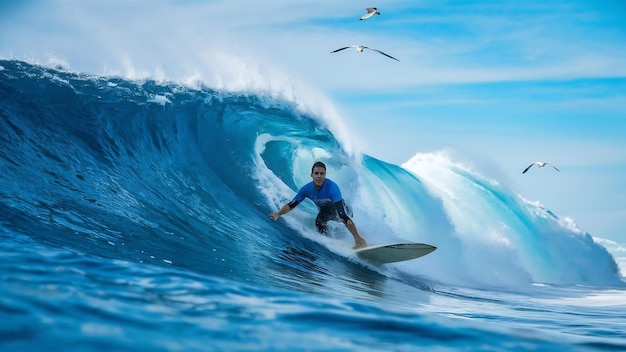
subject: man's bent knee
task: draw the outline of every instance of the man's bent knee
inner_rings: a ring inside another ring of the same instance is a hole
[[[327,235],[327,227],[326,223],[319,220],[316,220],[316,226],[319,232],[325,235]]]

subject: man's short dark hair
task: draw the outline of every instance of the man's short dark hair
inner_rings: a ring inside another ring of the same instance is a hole
[[[323,162],[319,161],[318,161],[313,164],[311,172],[313,172],[313,171],[316,167],[320,167],[324,169],[325,170],[326,170],[326,166]]]

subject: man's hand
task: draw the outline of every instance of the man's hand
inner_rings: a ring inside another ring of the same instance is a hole
[[[275,213],[270,213],[269,216],[271,218],[274,220],[278,220],[279,219],[281,215],[277,212],[273,212]]]

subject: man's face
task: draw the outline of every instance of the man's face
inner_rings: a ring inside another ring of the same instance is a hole
[[[326,170],[322,167],[315,167],[312,172],[311,175],[315,187],[319,189],[323,184],[325,180],[326,174]]]

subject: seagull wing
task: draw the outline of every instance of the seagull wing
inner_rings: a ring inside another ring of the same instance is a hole
[[[554,169],[560,172],[560,170],[553,165],[551,165]]]
[[[340,48],[339,48],[335,50],[331,51],[331,53],[335,53],[339,51],[341,51],[352,47],[356,47],[352,45],[351,46],[347,46]]]
[[[525,173],[534,165],[536,164],[534,163],[530,164],[526,169],[524,169],[522,173],[524,174]]]
[[[371,7],[370,8],[366,8],[367,12],[367,14],[363,15],[360,19],[360,20],[364,20],[368,18],[373,16],[377,12],[377,8]]]
[[[389,55],[377,49],[370,48],[368,47],[363,47],[370,50],[375,51],[381,54],[397,61],[401,61],[396,58]]]

